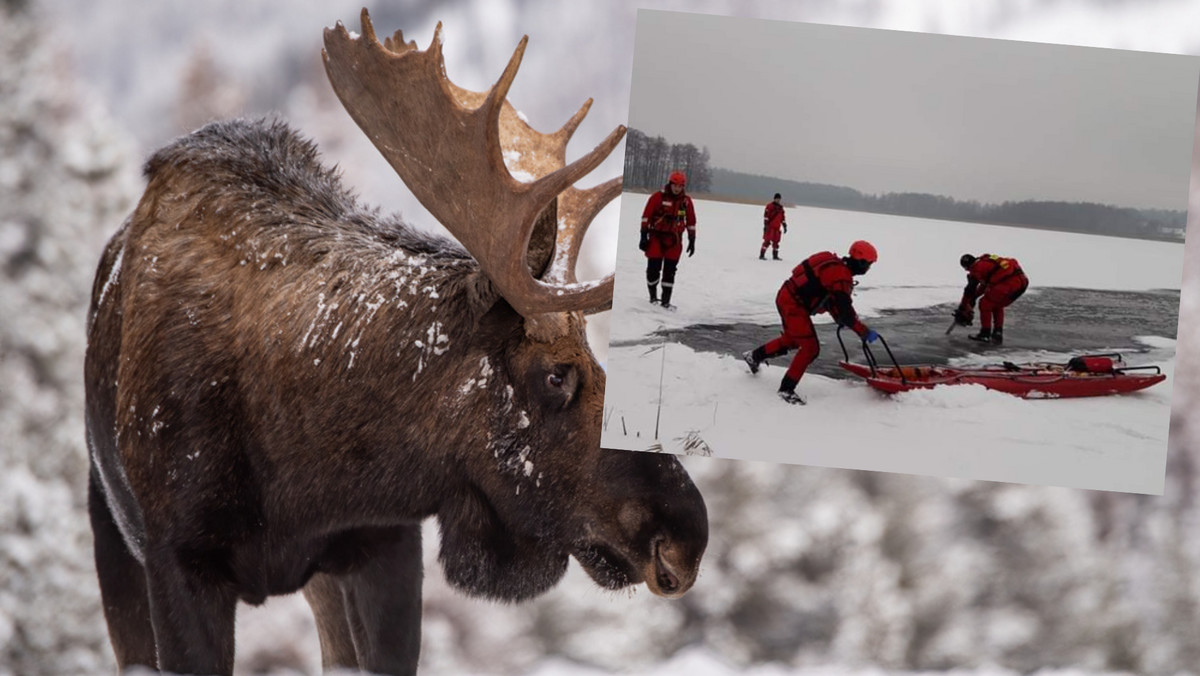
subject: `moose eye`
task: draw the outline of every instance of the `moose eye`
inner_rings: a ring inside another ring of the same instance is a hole
[[[547,401],[551,408],[566,408],[575,397],[580,384],[579,374],[575,368],[568,364],[562,364],[554,367],[544,375]]]

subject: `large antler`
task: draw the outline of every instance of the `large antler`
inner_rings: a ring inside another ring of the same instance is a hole
[[[325,31],[323,55],[328,77],[345,108],[423,204],[463,244],[508,303],[527,319],[546,312],[576,311],[593,312],[612,307],[613,274],[597,281],[578,283],[574,270],[585,231],[598,212],[621,191],[619,177],[584,191],[571,186],[603,161],[621,140],[626,130],[621,125],[593,150],[569,165],[565,163],[566,144],[591,106],[591,99],[558,131],[549,135],[538,132],[524,122],[505,98],[519,66],[528,38],[523,38],[498,82],[488,92],[478,93],[458,88],[445,75],[440,22],[428,50],[419,51],[414,42],[404,43],[401,30],[381,45],[364,7],[361,37],[350,35],[341,23]],[[558,234],[552,265],[540,280],[533,278],[527,259],[530,236],[540,213],[557,204]],[[522,177],[529,175],[529,182],[516,180],[510,170]]]

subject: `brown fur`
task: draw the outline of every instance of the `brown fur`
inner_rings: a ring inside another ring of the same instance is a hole
[[[360,206],[318,162],[316,148],[279,123],[235,121],[210,125],[160,150],[146,164],[147,192],[103,255],[93,290],[86,369],[88,438],[92,462],[90,498],[102,594],[118,660],[186,673],[230,673],[233,655],[233,609],[238,599],[253,603],[303,588],[318,617],[326,663],[395,674],[415,671],[420,620],[420,520],[436,514],[442,530],[441,562],[451,582],[470,593],[513,601],[536,596],[558,581],[573,553],[599,584],[613,588],[644,582],[657,593],[675,597],[691,586],[708,537],[704,501],[673,457],[599,450],[604,374],[586,344],[582,314],[562,315],[568,332],[548,343],[527,338],[523,318],[498,296],[473,259],[457,243],[426,235]]]

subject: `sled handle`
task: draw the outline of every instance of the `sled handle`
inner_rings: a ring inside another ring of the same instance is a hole
[[[885,338],[881,334],[877,337],[884,347],[896,370],[896,373],[899,377],[902,384],[907,385],[907,379],[902,369],[899,365]],[[861,342],[864,351],[872,365],[873,375],[877,364],[877,361],[870,347],[865,338]]]
[[[861,344],[866,361],[871,370],[871,375],[876,377],[878,368],[877,359],[864,337],[861,342]],[[901,383],[907,385],[907,380],[885,338],[879,333],[878,338],[883,345],[896,370],[897,375],[900,377]],[[845,327],[839,324],[836,333],[837,338],[844,354],[845,361],[849,364],[850,360],[841,332]]]
[[[1143,370],[1153,369],[1155,374],[1161,374],[1161,368],[1156,365],[1146,365],[1144,366],[1138,366],[1115,368],[1112,370],[1116,373],[1124,373],[1128,371]]]
[[[844,355],[844,359],[848,364],[850,360],[847,349],[841,336],[841,332],[844,327],[839,324],[837,328],[836,335]]]

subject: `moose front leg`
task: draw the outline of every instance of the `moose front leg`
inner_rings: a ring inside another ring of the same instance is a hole
[[[354,638],[360,668],[373,673],[405,675],[416,673],[420,649],[423,569],[420,524],[396,527],[391,536],[364,566],[341,580],[351,631]]]
[[[88,507],[93,531],[94,555],[106,620],[116,659],[122,669],[136,665],[153,668],[156,663],[156,653],[149,608],[144,569],[134,556],[125,542],[106,500],[97,468],[93,464],[89,476]]]
[[[196,562],[194,556],[185,556],[173,548],[158,548],[147,553],[146,572],[152,622],[160,670],[182,674],[232,674],[234,658],[234,630],[237,596],[232,588],[216,579]]]
[[[416,674],[420,645],[422,567],[420,524],[412,524],[358,535],[353,549],[370,552],[369,558],[359,563],[349,572],[314,575],[304,589],[304,593],[315,614],[321,641],[324,668],[355,667],[377,674]]]
[[[303,593],[313,612],[318,630],[322,659],[322,665],[326,670],[343,669],[357,669],[359,665],[353,637],[351,633],[346,605],[342,589],[336,577],[323,573],[316,573],[303,588]]]

